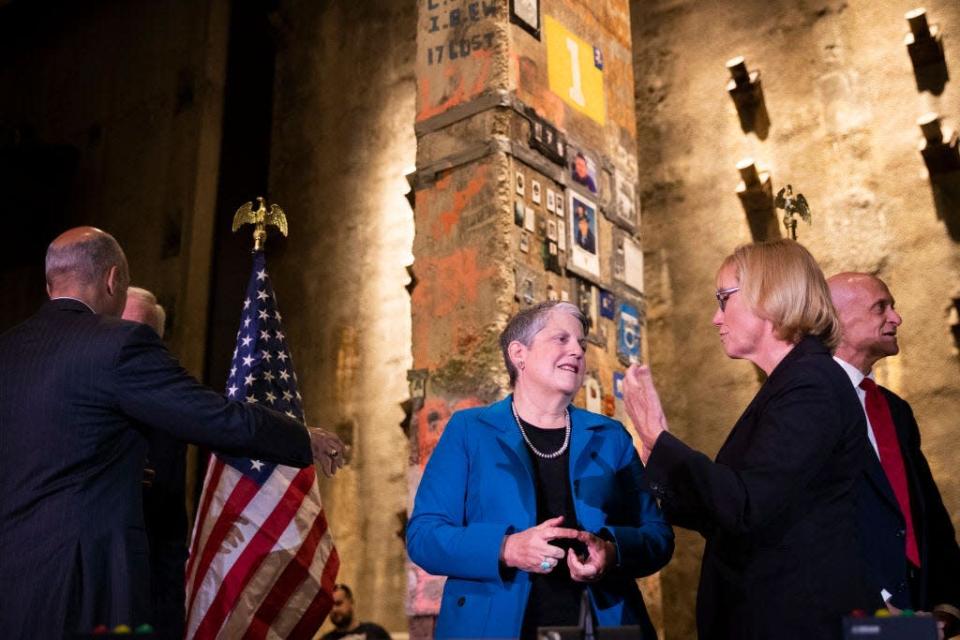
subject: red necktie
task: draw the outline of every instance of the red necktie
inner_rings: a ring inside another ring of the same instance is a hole
[[[866,391],[865,407],[877,444],[881,465],[893,490],[906,524],[906,557],[916,567],[920,567],[920,560],[911,513],[910,500],[904,464],[895,428],[888,404],[874,381],[865,377],[859,386]]]

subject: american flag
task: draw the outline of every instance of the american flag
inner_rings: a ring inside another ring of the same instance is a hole
[[[322,506],[314,465],[300,469],[253,459],[213,455],[209,463],[194,530],[186,572],[186,638],[312,638],[332,607],[332,594],[339,563]],[[245,301],[227,388],[228,398],[265,405],[303,422],[302,401],[263,253],[257,251]]]

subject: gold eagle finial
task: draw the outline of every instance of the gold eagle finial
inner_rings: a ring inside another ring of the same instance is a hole
[[[252,202],[245,203],[235,213],[232,225],[232,231],[236,232],[243,224],[254,224],[254,251],[262,251],[266,238],[266,227],[273,224],[286,237],[288,233],[288,223],[284,212],[277,204],[273,204],[267,209],[266,202],[263,197],[256,197],[258,207],[254,211]]]

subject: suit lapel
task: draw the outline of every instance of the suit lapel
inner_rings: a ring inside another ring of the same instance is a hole
[[[781,373],[789,368],[794,361],[808,354],[817,353],[830,354],[827,349],[819,339],[811,336],[806,336],[791,349],[765,380],[758,391],[736,423],[718,452],[715,460],[719,462],[723,460],[727,449],[732,446],[736,434],[750,425],[754,422],[751,418],[757,407],[762,405],[780,386]]]
[[[512,394],[502,400],[490,405],[478,417],[493,430],[498,444],[506,459],[510,461],[510,471],[515,475],[523,509],[529,516],[529,521],[535,524],[537,512],[533,468],[529,453],[521,435],[511,408]]]
[[[570,405],[571,435],[569,463],[570,479],[572,480],[581,476],[580,470],[589,463],[591,456],[599,447],[599,443],[593,441],[601,437],[596,430],[603,424],[604,418],[601,416]]]
[[[867,442],[867,460],[864,466],[864,473],[877,492],[888,504],[888,506],[899,512],[900,508],[888,479],[879,459],[874,449]]]

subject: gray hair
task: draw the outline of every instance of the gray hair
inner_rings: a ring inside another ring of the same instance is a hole
[[[162,338],[164,334],[166,319],[166,313],[164,307],[158,303],[156,296],[150,291],[140,287],[134,286],[130,286],[127,290],[128,306],[132,299],[139,301],[143,307],[150,310],[146,323]]]
[[[125,259],[122,249],[113,237],[106,233],[96,233],[85,239],[65,244],[51,243],[47,250],[45,262],[45,276],[48,285],[53,286],[58,280],[65,279],[81,284],[93,283],[99,278],[113,265],[124,265]]]
[[[514,388],[518,372],[511,360],[508,351],[510,344],[515,341],[529,347],[535,336],[546,326],[550,314],[554,312],[566,313],[575,317],[581,325],[585,334],[587,330],[586,319],[578,307],[567,301],[545,301],[518,313],[511,318],[499,338],[499,343],[509,377],[510,388]]]

